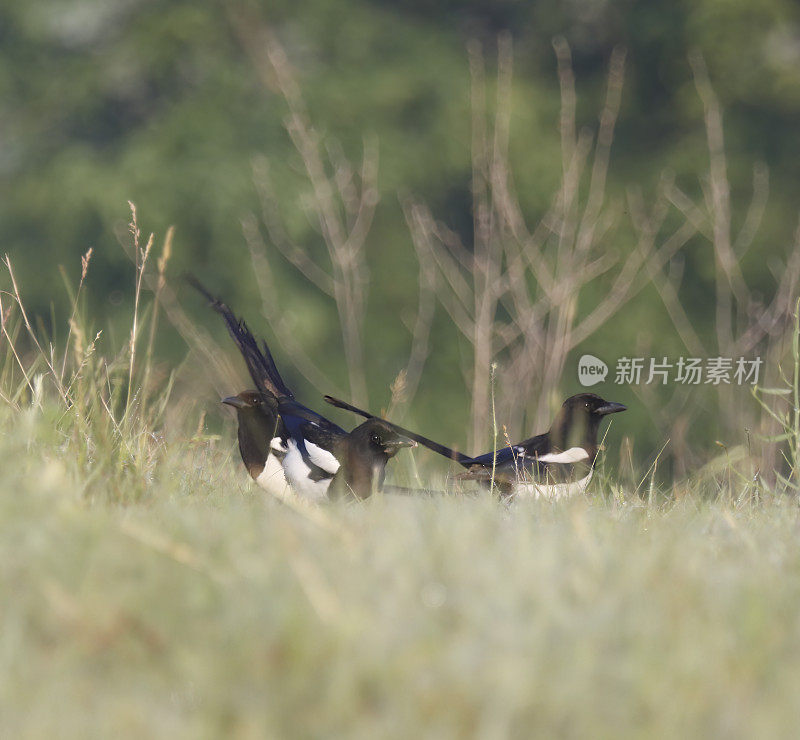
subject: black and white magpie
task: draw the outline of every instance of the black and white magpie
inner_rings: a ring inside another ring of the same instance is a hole
[[[270,455],[280,460],[285,480],[296,494],[302,498],[316,501],[350,494],[362,499],[370,496],[374,489],[382,486],[387,462],[403,447],[416,447],[417,443],[384,420],[372,417],[348,433],[336,424],[298,402],[279,374],[268,346],[263,340],[260,347],[243,320],[238,319],[226,304],[216,298],[192,275],[186,279],[208,300],[212,308],[223,317],[229,332],[241,353],[257,389],[260,403],[252,407],[262,416],[242,430],[242,409],[238,408],[240,452],[242,448],[242,434],[248,439],[245,445],[249,458],[252,450],[260,450],[257,457],[266,455],[262,471],[256,478],[242,451],[243,460],[251,475],[262,486],[260,478],[268,470]],[[278,418],[269,439],[263,435],[270,425],[270,412]]]
[[[401,427],[396,427],[400,433],[467,468],[467,472],[460,475],[460,479],[476,480],[488,484],[494,474],[494,481],[502,493],[520,496],[559,498],[583,492],[590,481],[598,448],[598,433],[603,419],[609,414],[627,410],[623,404],[607,401],[592,393],[582,393],[570,397],[564,401],[548,432],[479,456],[471,457]],[[327,395],[324,400],[333,405],[369,418],[375,418],[370,413]]]
[[[283,471],[282,462],[287,452],[286,441],[286,433],[282,421],[277,412],[277,405],[266,401],[264,395],[255,390],[248,390],[222,400],[222,402],[236,409],[238,425],[238,442],[241,458],[249,474],[260,487],[279,497],[285,496],[288,485]]]

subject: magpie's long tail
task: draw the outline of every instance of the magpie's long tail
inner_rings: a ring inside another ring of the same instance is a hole
[[[208,291],[194,275],[188,273],[184,276],[186,281],[207,299],[211,307],[223,317],[230,335],[241,352],[251,376],[257,387],[261,392],[279,398],[285,397],[294,398],[294,394],[285,384],[279,373],[267,344],[262,340],[261,348],[244,321],[236,316],[227,305]]]
[[[416,433],[403,428],[391,422],[386,421],[400,433],[412,439],[435,452],[466,467],[472,464],[473,459],[459,452]],[[380,418],[349,403],[328,395],[324,397],[326,402],[336,407],[353,412],[365,418]]]

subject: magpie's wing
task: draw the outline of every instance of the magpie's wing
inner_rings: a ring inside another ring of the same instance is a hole
[[[341,441],[347,437],[347,432],[337,425],[292,399],[282,399],[278,405],[278,411],[289,438],[293,441],[309,471],[309,477],[315,481],[332,478],[340,467],[337,454]]]
[[[549,452],[551,446],[549,433],[543,433],[517,443],[513,447],[518,449],[527,457],[541,456]]]
[[[514,447],[505,447],[492,452],[487,453],[469,459],[464,463],[470,466],[478,466],[491,468],[493,465],[497,468],[502,466],[513,465],[514,461],[520,457],[520,451]]]
[[[548,432],[523,441],[514,446],[520,452],[522,464],[519,466],[526,478],[538,483],[557,483],[571,481],[584,477],[594,462],[594,454],[590,455],[588,450],[580,446],[571,448],[565,451],[553,450]]]
[[[277,411],[284,420],[293,419],[297,428],[309,427],[329,435],[333,438],[346,436],[347,432],[333,422],[292,398],[282,398],[277,405]]]
[[[578,447],[562,452],[552,450],[548,434],[545,433],[497,451],[476,457],[470,470],[458,477],[465,479],[487,481],[491,478],[494,456],[494,475],[503,479],[527,480],[535,483],[548,484],[571,481],[583,477],[594,461],[585,449]]]
[[[549,433],[543,433],[514,444],[508,445],[500,449],[472,458],[472,463],[476,465],[483,465],[492,466],[494,457],[496,465],[506,464],[519,465],[525,460],[529,466],[532,461],[547,454],[551,448]]]
[[[187,274],[184,279],[205,297],[213,309],[223,317],[230,335],[241,352],[251,376],[259,391],[278,397],[294,398],[294,395],[281,378],[266,342],[260,347],[244,321],[238,318],[225,303],[211,294],[193,274]]]
[[[466,466],[471,464],[472,459],[466,455],[409,430],[376,416],[349,403],[328,395],[324,397],[326,402],[336,407],[353,412],[367,419],[374,418],[380,418],[395,429],[399,433],[412,439],[420,444],[445,457]]]

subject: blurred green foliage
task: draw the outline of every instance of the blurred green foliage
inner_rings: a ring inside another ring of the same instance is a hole
[[[191,267],[269,338],[269,330],[257,320],[260,304],[240,220],[260,208],[252,177],[253,162],[267,157],[286,225],[295,240],[319,255],[325,250],[300,205],[308,186],[284,126],[285,102],[263,84],[234,31],[240,12],[259,12],[281,39],[296,70],[313,123],[357,162],[365,135],[376,135],[380,150],[380,202],[367,247],[371,281],[365,345],[370,358],[373,407],[387,403],[389,384],[404,362],[416,301],[417,267],[397,195],[412,193],[426,200],[435,215],[470,240],[470,75],[465,45],[478,39],[491,66],[498,33],[510,32],[514,40],[515,69],[511,150],[520,200],[533,222],[542,213],[560,177],[558,126],[559,94],[551,37],[563,34],[572,48],[581,123],[595,128],[611,49],[620,44],[629,49],[626,82],[612,156],[609,192],[620,199],[631,185],[652,192],[664,170],[672,171],[683,188],[698,196],[708,157],[702,114],[687,55],[694,49],[703,53],[723,109],[735,227],[743,222],[752,187],[752,164],[763,160],[770,168],[770,200],[764,224],[745,264],[751,285],[768,297],[774,286],[769,257],[785,255],[795,229],[800,191],[797,164],[800,160],[800,5],[790,0],[697,0],[667,3],[644,0],[413,2],[401,3],[321,0],[226,3],[196,0],[155,3],[141,0],[7,0],[0,7],[0,249],[10,254],[31,312],[46,316],[67,306],[56,265],[78,274],[80,254],[95,247],[88,285],[89,313],[122,332],[128,324],[133,281],[129,259],[117,241],[128,220],[127,200],[136,202],[143,229],[163,236],[169,224],[177,227],[172,274]],[[456,439],[468,414],[459,362],[464,348],[441,310],[436,317],[433,347],[412,416],[436,435]],[[315,359],[328,358],[332,379],[345,385],[335,310],[276,255],[274,267],[287,312],[298,314],[298,340]],[[630,310],[617,316],[591,347],[608,359],[634,351],[643,326],[663,340],[659,354],[680,350],[660,302],[645,293]],[[701,308],[715,287],[711,249],[687,258],[681,299]],[[160,355],[172,363],[186,353],[165,328]],[[659,433],[644,419],[634,420],[646,448],[658,446]],[[196,316],[222,337],[222,328],[196,304]],[[711,332],[711,322],[696,328],[702,335]],[[574,391],[575,380],[568,378],[563,390]]]

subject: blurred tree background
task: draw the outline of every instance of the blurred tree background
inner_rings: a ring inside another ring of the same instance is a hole
[[[325,248],[303,205],[310,187],[286,127],[287,102],[258,70],[242,33],[254,17],[268,25],[287,53],[315,128],[350,160],[359,163],[365,139],[377,141],[379,201],[365,247],[369,279],[364,339],[370,404],[376,410],[390,403],[390,384],[407,360],[417,302],[418,266],[401,203],[408,196],[419,198],[469,246],[472,239],[470,68],[467,47],[479,42],[492,78],[499,37],[510,33],[514,58],[510,154],[518,199],[532,221],[541,218],[561,180],[559,81],[552,39],[561,35],[571,48],[578,97],[577,124],[596,130],[613,48],[627,49],[625,82],[609,168],[607,195],[621,204],[631,187],[653,194],[667,171],[685,192],[700,200],[709,157],[702,109],[689,58],[700,52],[723,111],[733,229],[742,228],[752,196],[754,164],[764,163],[769,170],[769,199],[760,229],[742,264],[749,286],[768,301],[794,238],[800,197],[800,5],[790,0],[698,0],[663,3],[652,0],[490,0],[391,3],[374,0],[308,0],[226,3],[203,0],[6,0],[0,7],[0,246],[10,255],[31,314],[63,316],[68,304],[57,265],[77,275],[81,254],[94,247],[85,309],[99,327],[123,337],[128,330],[134,285],[130,260],[118,243],[129,219],[127,200],[136,203],[143,232],[155,231],[159,245],[169,225],[176,227],[170,276],[192,269],[271,341],[242,224],[262,209],[254,173],[268,163],[282,222],[294,241],[321,259]],[[469,408],[461,361],[467,348],[439,306],[432,323],[431,350],[414,402],[401,415],[438,438],[464,445]],[[276,252],[270,261],[278,297],[300,346],[329,373],[333,388],[348,390],[340,329],[334,306]],[[655,356],[686,354],[656,292],[647,289],[574,353],[591,352],[608,361],[643,350]],[[700,338],[712,335],[715,254],[699,247],[685,255],[680,296]],[[595,390],[633,408],[615,423],[637,440],[637,454],[647,460],[668,436],[651,415],[640,410],[635,389],[612,385],[611,378]],[[234,354],[219,321],[188,291],[177,289],[184,307]],[[711,455],[721,432],[701,388],[692,402],[709,413],[693,432]],[[157,349],[166,367],[184,359],[187,349],[164,324]],[[277,344],[276,354],[285,374],[316,409],[318,396]],[[574,360],[566,363],[560,394],[578,391]]]

